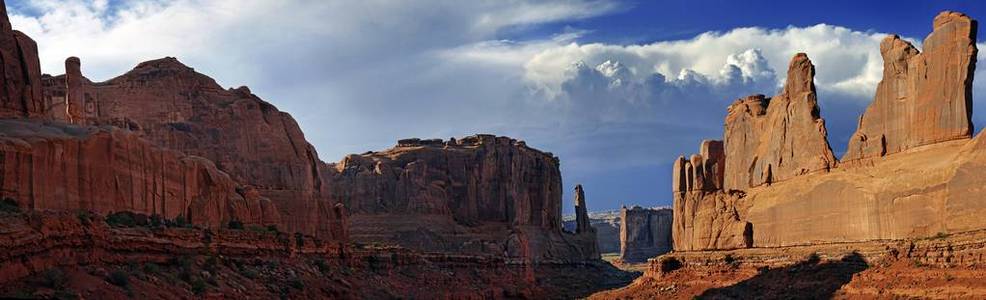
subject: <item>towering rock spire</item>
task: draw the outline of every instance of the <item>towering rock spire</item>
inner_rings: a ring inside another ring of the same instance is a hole
[[[81,62],[79,58],[75,57],[69,57],[65,62],[65,67],[66,73],[65,77],[66,87],[66,95],[65,99],[66,113],[69,122],[75,124],[85,124],[84,111],[85,101],[82,89],[82,83],[83,79],[81,71]]]
[[[806,173],[828,170],[835,165],[836,160],[827,141],[827,133],[824,122],[820,116],[815,87],[813,83],[814,67],[807,55],[799,52],[791,60],[783,92],[772,98],[756,95],[738,100],[729,107],[726,119],[724,142],[725,152],[724,190],[743,190],[748,188],[783,180]]]
[[[883,79],[879,84],[873,101],[859,121],[858,129],[851,138],[844,161],[883,156],[920,146],[945,141],[972,137],[973,127],[971,122],[973,74],[978,50],[976,46],[977,22],[962,13],[946,11],[941,13],[934,19],[933,31],[924,41],[922,54],[910,43],[894,35],[886,37],[881,43],[880,48],[884,63]]]
[[[43,115],[44,110],[42,101],[40,63],[38,58],[37,45],[31,38],[20,32],[13,30],[7,16],[4,2],[0,0],[0,52],[0,86],[5,87],[0,93],[0,118],[21,117],[35,117]]]
[[[580,233],[589,232],[592,230],[590,223],[586,205],[584,190],[580,184],[575,186],[575,194],[576,221],[577,225],[576,229],[576,233]]]

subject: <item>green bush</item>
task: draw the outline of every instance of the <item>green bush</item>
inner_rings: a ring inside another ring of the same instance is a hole
[[[200,278],[197,278],[190,283],[192,292],[197,295],[200,295],[206,292],[207,288],[207,284],[204,280]]]
[[[121,270],[115,270],[110,273],[108,278],[108,282],[114,285],[124,288],[129,288],[129,274]]]
[[[242,230],[244,229],[244,225],[241,221],[237,220],[233,219],[235,220],[230,220],[228,223],[227,228],[233,230]]]
[[[20,213],[21,210],[16,200],[8,197],[4,197],[0,202],[0,212],[7,213]]]
[[[67,277],[61,269],[56,268],[52,268],[45,271],[42,275],[41,281],[41,285],[48,288],[56,290],[60,290],[64,289],[68,281]]]
[[[112,214],[111,214],[106,217],[106,223],[111,226],[121,228],[127,228],[136,227],[137,223],[133,213],[127,212],[117,212]]]

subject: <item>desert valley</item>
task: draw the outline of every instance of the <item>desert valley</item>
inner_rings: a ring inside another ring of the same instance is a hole
[[[777,95],[741,95],[727,108],[721,137],[701,141],[695,154],[654,159],[673,162],[671,190],[672,207],[648,208],[632,204],[601,214],[587,193],[597,186],[563,186],[561,157],[514,138],[486,133],[447,139],[401,138],[391,148],[332,158],[320,157],[295,118],[254,94],[249,87],[226,88],[172,56],[143,62],[123,74],[98,83],[86,77],[86,57],[66,57],[61,76],[42,73],[38,43],[12,26],[4,2],[0,3],[0,196],[0,296],[24,299],[559,299],[934,298],[986,299],[986,220],[979,215],[986,212],[986,138],[973,127],[973,80],[977,59],[977,21],[961,12],[944,11],[930,20],[931,33],[918,45],[892,34],[879,43],[883,75],[844,152],[833,152],[815,83],[816,67],[807,53],[790,53],[784,83]],[[574,203],[574,214],[566,218],[565,198]]]

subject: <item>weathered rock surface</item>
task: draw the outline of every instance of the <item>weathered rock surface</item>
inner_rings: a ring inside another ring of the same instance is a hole
[[[650,258],[672,251],[672,211],[668,209],[652,209],[637,207],[629,208],[623,207],[621,211],[620,252],[620,258],[623,262],[634,263],[643,262]]]
[[[877,88],[876,96],[859,121],[859,127],[851,139],[843,161],[855,160],[882,156],[900,152],[915,147],[951,140],[970,138],[974,132],[971,120],[972,102],[971,88],[978,50],[976,46],[977,22],[964,14],[945,11],[934,19],[934,31],[923,41],[923,54],[909,43],[895,35],[885,38],[881,43],[880,48],[884,63],[883,78]]]
[[[761,95],[752,96],[738,100],[728,108],[724,138],[726,162],[724,168],[724,190],[740,190],[787,179],[812,172],[827,170],[835,166],[836,160],[827,141],[827,133],[823,119],[819,115],[815,87],[813,83],[814,67],[806,55],[800,52],[791,59],[783,92],[772,98],[766,98]]]
[[[783,96],[770,100],[760,97],[752,97],[732,105],[726,122],[725,189],[717,190],[700,186],[701,177],[694,169],[707,169],[698,155],[687,161],[680,156],[674,167],[675,251],[787,246],[856,241],[907,239],[985,229],[986,224],[980,216],[986,212],[986,206],[980,200],[986,180],[977,174],[986,168],[986,137],[982,133],[970,141],[971,83],[975,62],[975,21],[960,13],[946,12],[935,18],[935,31],[925,40],[925,52],[920,54],[910,45],[894,36],[888,38],[880,45],[885,61],[885,73],[874,101],[862,118],[860,128],[850,145],[845,161],[829,172],[811,172],[834,167],[817,111],[813,112],[814,94],[806,70],[811,64],[795,56]],[[757,114],[769,116],[778,99],[789,99],[792,91],[798,91],[804,101],[789,102],[788,109],[803,120],[817,119],[816,131],[806,122],[784,121],[768,128],[754,126]],[[780,133],[782,140],[794,133],[802,140],[792,144],[777,144],[778,128],[801,128]],[[784,149],[776,161],[761,155],[763,149]],[[765,132],[759,135],[749,133],[759,131],[748,128],[760,128]],[[810,103],[804,108],[797,108],[796,103]],[[788,172],[782,172],[781,164],[789,165]]]
[[[270,199],[280,212],[282,230],[310,234],[326,239],[345,239],[343,210],[329,197],[319,170],[323,164],[292,117],[252,94],[247,87],[225,90],[212,79],[193,70],[172,57],[142,63],[126,74],[101,83],[93,83],[81,76],[78,58],[69,58],[66,63],[68,75],[45,78],[44,96],[50,118],[78,124],[109,125],[131,130],[158,146],[209,159],[236,181],[256,190],[260,196]]]
[[[400,141],[397,147],[384,151],[348,156],[340,162],[322,170],[333,199],[337,199],[352,211],[352,239],[359,242],[390,243],[427,251],[450,251],[476,253],[497,253],[524,260],[539,261],[595,259],[599,257],[594,234],[568,234],[561,231],[561,180],[558,159],[552,155],[528,147],[521,141],[489,135],[478,135],[450,141],[409,139]]]
[[[14,199],[20,206],[34,210],[87,211],[102,213],[128,211],[160,215],[170,220],[180,216],[196,224],[218,228],[233,220],[248,224],[267,225],[281,222],[280,215],[269,200],[238,185],[225,173],[219,170],[208,160],[155,146],[130,131],[107,127],[85,127],[25,120],[0,120],[0,196]]]
[[[41,88],[42,88],[41,79],[40,62],[37,54],[37,45],[30,37],[13,29],[7,16],[5,2],[0,0],[0,75],[0,85],[5,89],[0,94],[0,118],[23,117],[42,117],[44,111]]]

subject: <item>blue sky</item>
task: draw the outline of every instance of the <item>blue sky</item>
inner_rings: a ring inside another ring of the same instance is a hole
[[[720,138],[725,107],[734,99],[753,93],[775,95],[793,53],[805,51],[816,64],[819,99],[834,151],[841,153],[862,109],[869,103],[883,68],[877,44],[888,33],[897,33],[918,43],[930,31],[933,17],[943,9],[959,10],[979,19],[986,16],[986,5],[978,1],[782,1],[716,1],[552,0],[470,1],[448,0],[411,1],[255,0],[149,0],[113,1],[52,0],[8,1],[13,25],[38,40],[44,73],[61,74],[65,57],[80,56],[85,74],[97,82],[125,72],[139,62],[172,55],[229,88],[248,84],[253,92],[295,116],[325,162],[338,161],[347,154],[389,148],[403,137],[442,138],[480,133],[508,135],[560,156],[566,192],[579,182],[585,186],[591,210],[615,209],[622,205],[670,205],[670,162],[678,155],[693,153],[702,139]],[[974,122],[983,124],[985,104],[975,104]],[[985,89],[980,70],[975,86],[976,103]],[[572,212],[571,193],[565,194],[565,212]]]

